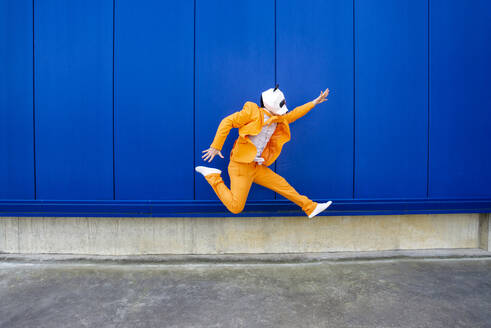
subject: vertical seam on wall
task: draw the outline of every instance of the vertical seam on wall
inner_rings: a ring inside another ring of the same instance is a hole
[[[356,102],[355,75],[355,67],[356,69],[355,60],[355,49],[356,45],[355,40],[355,0],[353,0],[353,18],[352,16],[353,22],[353,173],[352,180],[353,184],[352,189],[352,197],[354,200],[355,196],[355,145],[356,147],[355,138],[355,121],[356,115],[355,117]]]
[[[113,200],[115,200],[115,186],[116,182],[115,177],[116,176],[115,171],[115,0],[113,0],[113,31],[112,35],[113,39],[112,50],[112,135],[113,165]]]
[[[32,45],[32,53],[33,57],[32,61],[33,69],[32,81],[33,93],[33,163],[34,185],[33,183],[34,189],[34,200],[38,199],[37,198],[37,188],[36,165],[36,132],[35,125],[36,127],[35,112],[35,29],[34,6],[35,8],[34,1],[36,0],[32,0],[32,38],[33,36]]]
[[[196,46],[196,0],[194,0],[193,24],[193,198],[196,201],[196,172],[194,169],[196,165],[196,130],[195,119],[196,109],[195,111],[196,103]]]
[[[274,81],[274,85],[278,84],[277,83],[277,18],[276,20],[277,14],[276,15],[277,5],[277,0],[274,0]],[[274,171],[278,173],[277,166],[277,161],[275,161],[274,166]],[[275,201],[277,198],[277,194],[275,191],[274,196]]]
[[[275,86],[277,82],[277,12],[276,14],[277,6],[277,0],[274,0],[274,74]]]
[[[428,96],[427,119],[427,187],[426,185],[427,193],[427,198],[429,198],[429,160],[430,154],[429,150],[430,136],[430,0],[428,0],[428,23],[427,21],[428,27],[428,45],[427,43],[428,51],[428,55],[427,62],[428,60],[427,66],[428,74],[427,79],[428,77],[427,85],[428,83]]]
[[[20,230],[20,217],[18,217],[16,218],[17,222],[17,253],[21,253],[21,249]],[[5,230],[7,230],[6,228]]]

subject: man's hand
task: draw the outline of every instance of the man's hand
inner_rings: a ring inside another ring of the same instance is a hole
[[[324,92],[321,90],[320,96],[316,98],[316,99],[312,101],[314,104],[315,105],[319,104],[327,100],[326,98],[329,93],[329,89],[327,87],[326,90]]]
[[[217,154],[222,158],[224,158],[224,157],[219,150],[211,147],[210,148],[203,151],[201,152],[205,153],[202,157],[204,161],[208,161],[206,160],[209,159],[208,162],[211,162],[213,159]]]

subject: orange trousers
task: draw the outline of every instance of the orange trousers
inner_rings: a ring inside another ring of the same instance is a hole
[[[260,165],[256,162],[246,163],[242,163],[231,160],[228,167],[228,171],[231,183],[231,189],[228,188],[219,174],[210,174],[205,177],[214,190],[218,197],[231,213],[238,214],[243,210],[250,189],[253,182],[270,189],[278,193],[301,207],[304,212],[309,216],[318,204],[305,196],[301,195],[282,177],[266,166]]]

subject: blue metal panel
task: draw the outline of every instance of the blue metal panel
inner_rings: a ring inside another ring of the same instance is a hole
[[[218,200],[210,201],[183,200],[179,201],[117,201],[72,201],[8,200],[0,201],[0,216],[70,216],[109,217],[113,216],[124,217],[231,217],[230,213]],[[323,216],[355,215],[396,215],[430,213],[491,213],[491,200],[454,200],[450,201],[426,199],[420,200],[387,200],[383,201],[365,200],[341,200],[334,202],[328,210],[322,213]],[[274,217],[297,216],[306,216],[295,204],[287,200],[255,200],[247,203],[243,212],[233,216],[244,217],[258,217],[269,216]]]
[[[32,1],[20,0],[0,1],[0,199],[34,199],[34,193],[33,110],[33,49],[32,12]]]
[[[333,199],[352,198],[353,174],[353,9],[351,1],[317,0],[300,1],[292,0],[277,0],[277,81],[284,93],[290,110],[316,98],[327,86],[331,90],[327,101],[313,108],[308,114],[291,125],[292,140],[284,146],[281,156],[277,161],[278,172],[283,176],[300,192],[314,199],[324,198]]]
[[[428,0],[401,1],[385,0],[355,1],[355,198],[426,198],[427,194],[428,84]]]
[[[62,0],[36,0],[34,8],[35,22],[35,82],[36,134],[37,196],[41,199],[113,199],[112,69],[113,33],[112,28],[113,4],[111,0],[66,1]]]
[[[430,198],[491,198],[491,91],[491,2],[486,0],[462,1],[430,0],[430,123],[429,194]]]
[[[196,127],[195,152],[196,164],[216,167],[222,170],[222,175],[228,181],[227,167],[230,151],[237,134],[236,130],[230,133],[222,151],[225,159],[217,157],[210,163],[201,161],[202,151],[210,146],[220,121],[226,116],[241,109],[246,101],[259,102],[261,91],[274,86],[274,0],[257,0],[234,2],[223,0],[198,0],[196,11],[196,100],[195,117]],[[196,199],[216,199],[217,197],[204,178],[200,174],[196,174]],[[254,184],[248,198],[253,199],[274,198],[274,192]]]
[[[194,0],[165,2],[157,0],[138,1],[121,0],[116,2],[115,27],[115,171],[116,199],[194,199],[193,137],[193,73],[194,39]]]

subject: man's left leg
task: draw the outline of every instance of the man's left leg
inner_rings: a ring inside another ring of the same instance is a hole
[[[274,191],[278,193],[296,204],[301,207],[304,212],[308,215],[312,213],[318,204],[307,197],[298,193],[285,179],[273,171],[267,166],[259,165],[253,182],[257,184],[261,185]]]

